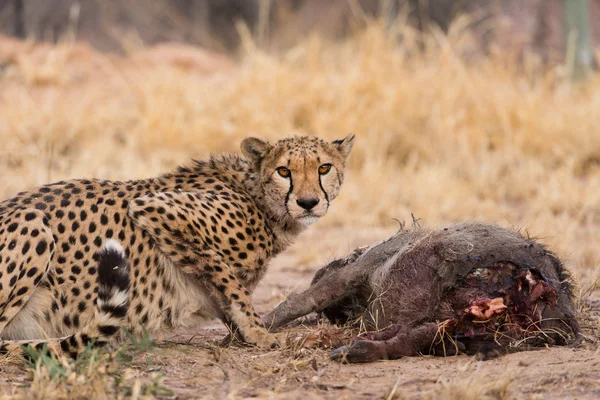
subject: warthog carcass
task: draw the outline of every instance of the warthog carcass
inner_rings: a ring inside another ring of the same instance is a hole
[[[392,359],[420,354],[492,354],[512,349],[523,350],[547,344],[572,344],[581,337],[579,325],[575,317],[570,276],[558,258],[539,243],[518,233],[492,225],[472,222],[451,225],[438,230],[418,229],[400,232],[384,242],[355,250],[346,257],[334,261],[316,273],[309,289],[300,294],[292,295],[265,318],[265,324],[272,331],[297,318],[313,312],[322,313],[335,324],[360,323],[367,327],[368,334],[357,338],[350,344],[333,351],[333,358],[349,362],[366,362],[381,359]]]

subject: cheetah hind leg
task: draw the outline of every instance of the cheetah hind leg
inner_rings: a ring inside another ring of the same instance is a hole
[[[35,209],[20,209],[0,215],[0,339],[5,328],[24,306],[36,289],[41,280],[46,276],[55,248],[53,237],[43,212]]]
[[[130,281],[129,272],[130,268],[124,249],[115,241],[110,239],[98,253],[98,294],[95,315],[93,321],[81,330],[70,336],[55,339],[43,340],[0,341],[0,354],[23,355],[25,345],[40,350],[46,346],[48,351],[57,354],[66,354],[75,359],[90,343],[95,346],[100,347],[105,345],[112,341],[125,320],[129,305],[129,295]]]

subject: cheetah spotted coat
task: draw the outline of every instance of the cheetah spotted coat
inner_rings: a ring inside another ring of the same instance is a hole
[[[197,318],[220,318],[248,342],[263,347],[271,347],[276,343],[253,308],[250,296],[274,256],[286,248],[304,227],[301,221],[311,219],[311,210],[300,209],[295,203],[302,205],[301,196],[321,196],[324,211],[342,183],[344,166],[353,141],[351,134],[346,139],[329,143],[314,137],[297,137],[280,140],[274,144],[251,138],[241,144],[245,157],[232,154],[215,155],[156,178],[122,182],[99,180],[74,180],[58,182],[25,192],[0,203],[0,353],[19,352],[23,344],[38,345],[47,342],[54,351],[75,355],[91,341],[102,344],[121,336],[121,325],[136,335],[162,332],[191,323]],[[329,175],[312,173],[324,162],[332,171]],[[281,163],[290,173],[287,177],[277,168]]]

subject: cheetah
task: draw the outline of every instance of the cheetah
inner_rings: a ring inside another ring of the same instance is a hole
[[[137,337],[147,333],[153,336],[206,319],[218,318],[244,341],[260,348],[271,348],[277,345],[275,337],[267,331],[252,305],[251,294],[265,273],[270,260],[290,245],[299,233],[325,215],[343,183],[346,163],[354,142],[354,134],[330,143],[313,136],[291,137],[272,142],[250,137],[241,142],[241,154],[215,154],[155,178],[122,182],[102,180],[70,180],[45,185],[0,203],[0,354],[21,353],[24,346],[46,346],[53,351],[75,357],[90,343],[101,345],[119,340],[127,330]]]

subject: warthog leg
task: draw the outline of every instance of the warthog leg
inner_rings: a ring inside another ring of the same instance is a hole
[[[368,274],[368,269],[361,263],[355,263],[343,269],[334,271],[327,275],[321,280],[311,286],[305,291],[299,294],[290,295],[288,299],[283,302],[262,320],[265,326],[271,333],[287,323],[312,312],[320,312],[329,306],[341,300],[346,297],[354,294],[356,290],[364,281]]]
[[[407,240],[399,236],[395,236],[367,251],[365,247],[355,250],[350,256],[336,261],[329,265],[337,264],[332,268],[323,270],[322,275],[319,271],[315,276],[311,285],[307,290],[299,294],[293,294],[263,319],[264,326],[271,332],[296,319],[312,312],[321,312],[326,308],[339,302],[345,298],[354,296],[359,288],[365,285],[371,274],[388,259],[397,253]]]
[[[432,344],[438,335],[438,323],[427,323],[414,328],[399,327],[398,325],[393,325],[386,330],[374,335],[375,340],[358,340],[349,345],[340,347],[332,352],[332,359],[343,362],[353,363],[370,362],[385,359],[395,359],[406,356],[413,356],[424,353],[429,353]],[[389,339],[385,340],[377,340],[377,338],[382,338],[389,337],[393,331],[397,333]]]

